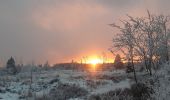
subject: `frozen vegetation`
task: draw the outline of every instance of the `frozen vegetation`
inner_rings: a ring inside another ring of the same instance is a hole
[[[36,99],[44,97],[49,98],[48,96],[58,98],[57,100],[73,99],[77,98],[78,100],[81,99],[86,99],[91,95],[106,93],[106,92],[120,88],[128,88],[130,87],[131,79],[128,79],[124,71],[119,70],[115,71],[101,71],[91,72],[87,71],[69,70],[64,69],[50,68],[47,70],[45,70],[41,68],[32,68],[33,70],[31,73],[30,69],[22,67],[21,72],[15,75],[11,75],[7,73],[3,73],[0,78],[0,98],[3,100],[15,100],[22,99],[20,100],[31,99]],[[1,72],[5,71],[2,68]]]
[[[3,68],[1,69],[0,86],[0,99],[3,100],[147,100],[145,99],[154,100],[168,100],[170,91],[170,85],[169,87],[170,79],[170,71],[169,67],[170,65],[167,63],[162,65],[160,69],[154,71],[151,77],[146,71],[140,72],[137,69],[137,77],[139,81],[137,88],[133,77],[133,73],[126,73],[125,69],[115,70],[111,71],[109,70],[92,72],[86,71],[69,69],[69,70],[65,69],[51,68],[46,69],[37,67],[23,67],[19,73],[15,75],[11,75],[5,72]],[[134,94],[138,92],[140,94]]]

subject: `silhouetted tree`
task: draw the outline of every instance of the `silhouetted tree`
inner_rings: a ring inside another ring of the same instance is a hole
[[[123,68],[123,61],[122,63],[121,58],[119,54],[117,54],[114,61],[114,67],[120,69],[118,68]]]
[[[15,61],[12,56],[7,62],[7,65],[6,66],[9,74],[16,74],[17,72],[17,70],[15,65]]]

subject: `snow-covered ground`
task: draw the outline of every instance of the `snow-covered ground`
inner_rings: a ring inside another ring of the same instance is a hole
[[[97,95],[107,93],[107,92],[116,90],[122,88],[120,89],[130,88],[130,86],[134,83],[133,74],[134,73],[126,74],[124,70],[106,71],[93,71],[89,72],[89,71],[68,70],[60,69],[55,69],[51,68],[47,70],[41,69],[34,70],[31,75],[30,70],[26,70],[22,71],[16,75],[11,75],[7,74],[1,75],[0,80],[0,100],[34,100],[34,97],[40,97],[46,94],[48,95],[52,89],[56,88],[60,84],[70,84],[75,85],[88,91],[88,93],[84,99],[84,97],[72,98],[69,100],[86,100],[88,96],[89,97],[93,95]],[[170,97],[170,85],[169,87],[170,81],[170,63],[169,65],[168,63],[161,66],[160,65],[160,69],[153,71],[153,75],[151,76],[146,72],[137,72],[137,75],[138,81],[145,82],[145,83],[149,82],[149,85],[154,84],[150,87],[152,87],[155,93],[151,96],[156,100],[168,100]]]
[[[0,100],[17,100],[21,99],[24,100],[27,95],[29,94],[30,88],[33,93],[33,95],[40,96],[44,94],[45,93],[47,93],[59,83],[63,83],[75,84],[81,87],[86,89],[88,91],[88,95],[94,94],[98,94],[107,92],[111,90],[114,90],[118,88],[126,88],[130,87],[130,79],[127,79],[127,77],[125,71],[121,70],[111,71],[99,71],[93,72],[81,71],[69,70],[49,69],[48,71],[44,70],[36,71],[32,72],[32,82],[31,79],[31,72],[29,71],[20,72],[19,74],[15,75],[4,75],[0,77]]]

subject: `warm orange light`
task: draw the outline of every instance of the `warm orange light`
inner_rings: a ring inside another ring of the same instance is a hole
[[[92,59],[88,60],[87,64],[88,63],[94,65],[103,63],[104,62],[100,59],[94,58],[96,59]]]

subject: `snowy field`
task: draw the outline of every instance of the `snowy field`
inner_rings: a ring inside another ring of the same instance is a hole
[[[123,96],[128,99],[120,99],[123,100],[133,100],[127,98],[129,94],[128,95],[129,91],[128,89],[132,89],[132,87],[131,87],[134,83],[133,73],[129,74],[125,72],[125,69],[121,70],[107,71],[91,71],[69,70],[53,68],[49,68],[48,70],[42,69],[33,68],[32,72],[31,73],[30,69],[23,68],[20,73],[16,74],[17,75],[2,74],[3,71],[1,71],[0,84],[0,100],[98,100],[96,96],[103,96],[107,98],[107,99],[104,98],[100,100],[110,100],[109,98],[113,96],[113,95],[117,93]],[[141,82],[145,84],[149,87],[153,89],[154,93],[152,93],[151,98],[153,99],[147,99],[150,100],[167,100],[170,96],[170,71],[169,64],[163,64],[159,70],[153,70],[153,74],[151,77],[146,71],[142,72],[137,71],[137,76],[138,82]],[[52,98],[54,99],[49,99],[50,96],[54,97]],[[118,91],[121,89],[122,92]],[[91,97],[93,99],[88,99]],[[134,92],[135,90],[131,91]],[[141,99],[144,100],[146,99]]]
[[[15,75],[2,75],[0,78],[0,100],[19,100],[19,99],[23,100],[27,99],[34,99],[31,97],[40,97],[46,94],[47,94],[54,88],[60,84],[73,84],[80,87],[85,89],[89,93],[85,96],[83,96],[76,98],[72,98],[72,100],[77,99],[84,99],[91,95],[96,94],[100,94],[113,90],[120,88],[129,88],[131,80],[127,78],[127,74],[123,70],[109,71],[96,71],[90,72],[84,71],[66,70],[54,69],[51,69],[47,70],[36,70],[31,73],[30,71],[26,71],[22,72],[22,70],[19,74]],[[28,97],[31,95],[30,98]],[[31,94],[30,94],[30,92],[31,90]]]

